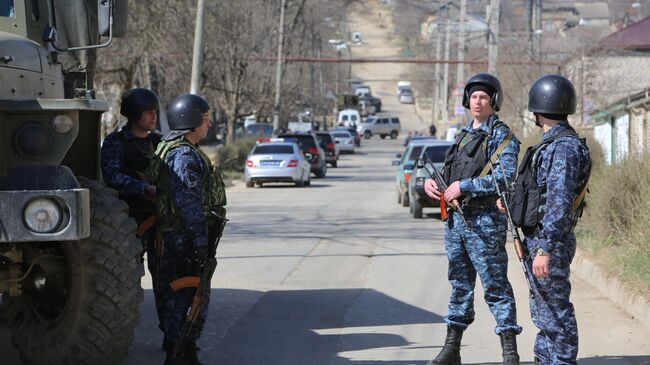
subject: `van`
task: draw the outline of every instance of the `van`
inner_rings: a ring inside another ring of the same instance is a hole
[[[359,111],[354,109],[346,109],[339,112],[337,122],[339,126],[343,126],[348,127],[357,128],[361,121],[361,117]]]
[[[357,96],[362,97],[368,97],[372,96],[370,87],[366,86],[358,86],[354,91]]]
[[[365,139],[369,139],[374,135],[379,135],[383,140],[387,136],[395,140],[401,131],[401,126],[399,118],[396,116],[385,114],[378,114],[375,116],[368,117],[362,125],[358,129],[359,134],[363,135]]]

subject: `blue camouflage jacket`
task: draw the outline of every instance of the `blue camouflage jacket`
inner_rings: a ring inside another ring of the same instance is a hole
[[[119,135],[121,134],[124,139],[129,140],[135,139],[135,143],[139,146],[142,151],[150,150],[152,143],[154,148],[160,138],[152,133],[146,138],[137,138],[124,127],[120,131],[109,134],[104,140],[101,149],[101,167],[102,177],[108,186],[118,191],[121,195],[128,196],[130,195],[143,196],[145,189],[150,183],[126,173],[126,162],[125,149]]]
[[[591,165],[589,151],[578,139],[570,137],[561,137],[551,143],[540,152],[536,165],[536,179],[539,186],[546,185],[546,203],[540,229],[535,231],[531,236],[527,237],[530,241],[528,247],[538,247],[548,252],[568,238],[573,235],[572,230],[573,219],[572,206],[581,189],[588,178]],[[542,141],[570,128],[568,121],[563,121],[543,134]]]
[[[204,191],[202,185],[202,180],[205,174],[209,173],[206,165],[205,167],[201,157],[198,153],[187,146],[180,146],[169,151],[164,160],[164,168],[166,168],[169,178],[169,186],[176,208],[176,213],[180,218],[183,223],[184,231],[193,242],[194,247],[208,246],[208,237],[207,224],[202,204]]]
[[[496,170],[486,176],[464,179],[460,181],[461,193],[472,198],[488,196],[497,194],[497,190],[494,182],[495,176],[499,184],[499,188],[505,191],[505,187],[503,183],[503,176],[501,168],[497,166]],[[499,155],[500,159],[503,164],[503,169],[509,182],[514,181],[517,169],[517,160],[519,152],[520,143],[514,135],[512,139],[506,147]],[[504,125],[493,129],[492,137],[488,142],[486,149],[487,158],[490,158],[509,133],[510,129]],[[489,126],[487,122],[483,123],[476,129],[472,128],[473,121],[471,121],[462,129],[470,133],[474,133],[479,129],[489,134]]]

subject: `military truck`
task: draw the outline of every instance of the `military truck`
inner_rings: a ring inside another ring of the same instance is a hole
[[[143,296],[140,280],[144,272],[140,260],[141,244],[135,238],[135,222],[129,218],[127,205],[101,182],[99,160],[101,114],[108,109],[106,102],[95,99],[93,76],[96,49],[110,44],[113,38],[125,35],[127,0],[0,0],[0,294],[12,340],[24,362],[31,364],[117,364],[126,356],[139,317],[138,308]]]

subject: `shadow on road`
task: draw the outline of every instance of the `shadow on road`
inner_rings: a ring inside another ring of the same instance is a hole
[[[379,364],[414,364],[420,361],[355,361],[336,356],[337,352],[381,348],[406,346],[410,343],[401,336],[389,333],[382,333],[383,328],[369,329],[365,327],[374,327],[443,322],[441,316],[403,302],[371,289],[323,289],[317,290],[271,291],[262,296],[246,315],[234,324],[223,339],[214,348],[206,349],[202,356],[210,363],[237,364]]]

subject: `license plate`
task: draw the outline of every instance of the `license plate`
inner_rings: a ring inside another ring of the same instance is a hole
[[[281,162],[282,161],[274,160],[270,160],[266,161],[261,161],[260,164],[262,166],[279,166]]]

